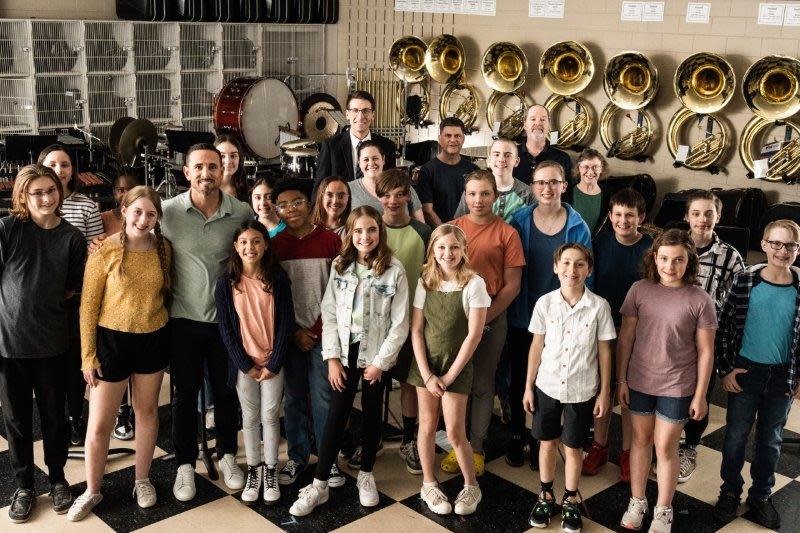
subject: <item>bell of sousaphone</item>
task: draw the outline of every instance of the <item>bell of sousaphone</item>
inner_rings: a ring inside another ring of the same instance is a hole
[[[742,91],[746,105],[756,114],[764,119],[777,120],[786,119],[796,114],[800,109],[800,94],[799,90],[800,70],[800,60],[792,57],[771,55],[757,61],[749,67],[745,74],[742,84]]]
[[[431,78],[437,82],[445,84],[456,81],[460,78],[465,67],[465,54],[463,46],[459,40],[452,35],[444,34],[434,38],[429,44],[425,53],[425,66]]]
[[[550,46],[544,53],[539,64],[539,70],[541,78],[550,91],[558,95],[567,96],[574,95],[586,88],[592,79],[594,72],[594,63],[590,51],[583,44],[573,41],[563,41]]]
[[[403,36],[395,41],[390,48],[389,53],[389,67],[398,78],[409,83],[417,83],[423,81],[427,76],[427,71],[425,67],[425,54],[428,47],[423,40],[414,36]]]
[[[506,42],[496,42],[488,47],[482,56],[481,65],[481,73],[488,87],[496,91],[504,93],[511,93],[522,87],[525,83],[528,67],[527,59],[521,48],[514,43]]]
[[[735,75],[732,67],[729,62],[720,56],[712,53],[701,52],[689,56],[679,65],[674,77],[674,90],[683,105],[695,113],[708,114],[722,109],[732,98],[735,87]]]
[[[609,60],[604,73],[603,86],[606,93],[613,104],[620,108],[627,110],[639,109],[649,104],[657,93],[659,85],[659,80],[656,67],[647,57],[638,52],[628,51],[616,55]]]

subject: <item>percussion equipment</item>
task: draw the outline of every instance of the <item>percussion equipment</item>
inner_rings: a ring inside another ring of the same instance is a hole
[[[310,179],[314,178],[316,166],[316,159],[318,155],[318,150],[316,147],[306,146],[284,149],[282,146],[281,161],[281,170],[286,174],[295,177]]]
[[[248,150],[258,156],[266,159],[277,158],[280,154],[279,140],[281,127],[299,129],[299,115],[298,104],[294,94],[287,84],[277,79],[267,78],[244,77],[230,80],[215,97],[213,105],[213,123],[217,134],[228,133],[237,136]]]
[[[336,99],[332,96],[326,93],[314,93],[306,98],[302,103],[300,107],[301,124],[303,133],[310,139],[316,142],[321,142],[337,134],[339,130],[339,124],[330,116],[329,111],[335,110],[341,112],[341,107]]]

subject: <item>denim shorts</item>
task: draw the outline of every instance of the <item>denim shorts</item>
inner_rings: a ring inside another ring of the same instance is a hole
[[[633,389],[629,389],[629,411],[633,414],[646,416],[655,414],[658,417],[671,423],[680,424],[686,423],[689,419],[688,409],[694,396],[674,397],[656,396],[640,392]]]

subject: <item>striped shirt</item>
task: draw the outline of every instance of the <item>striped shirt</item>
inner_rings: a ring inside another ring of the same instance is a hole
[[[700,265],[698,279],[701,287],[714,299],[718,312],[722,306],[735,274],[745,269],[745,264],[739,252],[732,246],[720,240],[714,232],[710,247],[698,257]]]
[[[733,370],[736,358],[739,354],[741,349],[751,292],[755,286],[763,281],[759,273],[767,264],[759,264],[742,271],[734,275],[730,288],[719,314],[719,326],[715,341],[716,369],[719,376],[725,376]],[[794,287],[799,290],[795,305],[795,315],[792,328],[793,335],[791,343],[788,382],[789,390],[793,393],[797,390],[800,366],[800,269],[791,266]]]
[[[97,204],[92,200],[83,194],[74,192],[64,199],[62,210],[63,218],[82,233],[89,245],[93,238],[103,233],[103,224]]]

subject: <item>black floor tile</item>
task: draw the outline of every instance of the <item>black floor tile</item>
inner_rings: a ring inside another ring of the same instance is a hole
[[[277,526],[287,531],[318,532],[327,532],[341,527],[395,503],[393,499],[380,492],[379,505],[369,508],[365,508],[360,505],[355,478],[344,472],[346,482],[344,486],[336,488],[329,488],[329,498],[328,502],[319,506],[310,514],[304,517],[296,518],[289,513],[289,509],[297,498],[299,490],[312,482],[314,469],[313,465],[300,475],[294,484],[280,487],[281,491],[281,499],[273,505],[266,505],[262,500],[250,509],[264,517]]]
[[[157,490],[158,500],[157,506],[147,509],[140,509],[133,498],[132,493],[135,477],[135,467],[130,467],[106,474],[103,481],[102,492],[105,499],[92,511],[109,526],[119,532],[126,532],[144,527],[227,496],[227,493],[215,486],[203,476],[197,475],[195,479],[197,491],[196,497],[191,502],[179,502],[174,498],[172,490],[176,469],[175,461],[165,461],[155,460],[152,465],[149,478]],[[85,492],[86,482],[72,488],[75,495]]]
[[[0,506],[9,504],[10,500],[17,488],[16,480],[10,462],[10,451],[0,452],[0,502],[4,502]],[[41,470],[38,466],[34,465],[34,475],[35,491],[37,495],[43,494],[49,492],[49,482],[47,473]]]
[[[777,473],[793,479],[800,476],[800,445],[787,443],[783,447],[776,469]],[[723,447],[726,426],[724,426],[705,436],[701,439],[701,444],[709,447],[721,452]],[[746,447],[745,459],[748,463],[752,462],[755,455],[755,446],[754,441],[755,425],[749,436]],[[800,438],[799,434],[784,428],[783,434],[784,438]],[[748,464],[745,464],[744,468],[750,468]]]
[[[610,529],[617,531],[629,531],[620,527],[619,523],[627,507],[630,496],[630,484],[619,482],[587,499],[585,503],[587,517],[596,522]],[[700,533],[713,532],[726,525],[715,521],[712,512],[713,506],[677,491],[673,499],[673,511],[674,515],[672,531],[684,533]],[[646,496],[650,505],[641,530],[646,531],[652,518],[652,511],[657,495],[657,485],[655,481],[648,480],[646,491]]]
[[[774,494],[772,498],[775,506],[781,516],[781,526],[780,533],[796,533],[800,528],[800,482],[792,481]],[[748,509],[741,517],[753,521],[753,518]]]
[[[446,516],[437,515],[429,510],[418,493],[402,501],[403,504],[451,531],[464,532],[492,532],[523,531],[529,529],[528,516],[537,497],[532,492],[490,472],[486,472],[479,480],[482,492],[482,501],[478,506],[477,512],[472,515],[463,517],[452,513]],[[457,476],[441,484],[441,488],[452,502],[463,487],[463,477]]]

